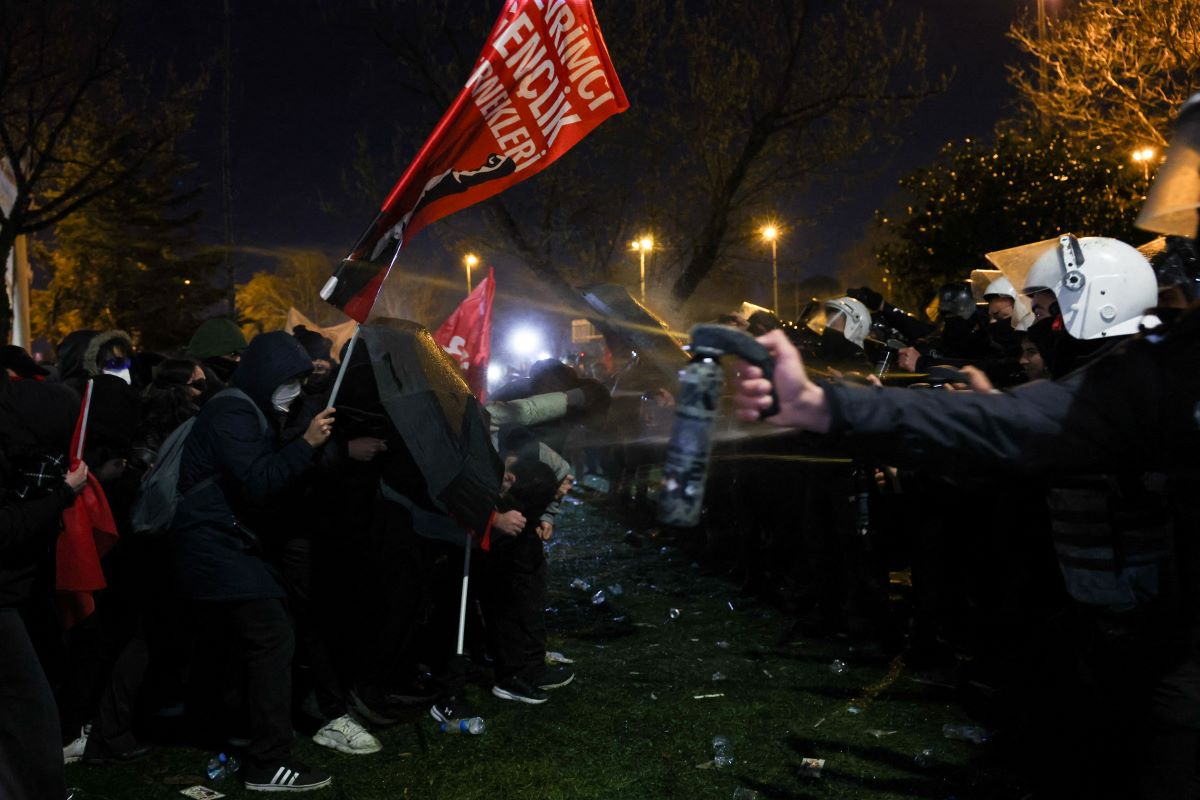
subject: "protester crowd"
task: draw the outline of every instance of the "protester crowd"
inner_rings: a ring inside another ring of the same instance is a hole
[[[483,468],[459,507],[481,508],[479,519],[461,519],[431,498],[429,467],[388,420],[377,373],[362,345],[353,353],[336,406],[327,408],[339,359],[327,337],[303,327],[246,338],[231,320],[211,319],[176,353],[143,352],[121,331],[77,331],[60,342],[50,368],[10,345],[0,357],[0,797],[43,800],[66,797],[63,764],[135,761],[162,743],[183,742],[242,755],[241,776],[248,790],[301,791],[330,786],[332,777],[291,757],[294,730],[342,754],[370,755],[382,749],[372,730],[397,722],[406,707],[424,704],[437,723],[479,729],[484,717],[465,696],[468,680],[485,685],[500,700],[540,706],[575,677],[565,665],[546,661],[544,542],[554,536],[559,502],[573,485],[573,470],[557,451],[577,420],[606,411],[608,391],[556,361],[540,362],[497,401],[466,406],[484,443]],[[457,365],[433,345],[430,369],[457,373]],[[461,401],[471,395],[459,378],[448,384]],[[470,601],[461,592],[468,562]]]

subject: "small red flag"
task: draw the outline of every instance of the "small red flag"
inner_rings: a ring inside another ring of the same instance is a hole
[[[607,51],[590,0],[507,0],[467,83],[392,191],[374,221],[322,290],[321,296],[359,322],[365,322],[394,260],[378,261],[394,241],[398,249],[425,225],[490,197],[546,168],[607,118],[629,107]]]
[[[433,338],[442,348],[460,364],[467,383],[481,404],[486,402],[487,370],[490,357],[490,346],[494,292],[494,270],[489,266],[487,277],[479,283],[466,299],[435,332]]]
[[[107,587],[100,561],[118,539],[118,530],[100,481],[89,473],[86,486],[76,499],[74,504],[63,512],[64,529],[56,543],[56,590],[64,627],[69,628],[91,614],[95,607],[93,592]],[[82,459],[85,444],[94,384],[88,381],[71,445],[70,469],[76,468]]]

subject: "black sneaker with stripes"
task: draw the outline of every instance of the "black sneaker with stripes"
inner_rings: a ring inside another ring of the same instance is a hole
[[[290,792],[301,792],[319,789],[330,786],[332,781],[329,775],[321,771],[296,763],[291,763],[262,768],[255,768],[249,765],[244,766],[243,776],[245,788],[251,791]]]

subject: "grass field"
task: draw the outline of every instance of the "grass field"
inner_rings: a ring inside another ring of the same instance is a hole
[[[467,800],[666,798],[726,800],[737,797],[786,798],[1020,798],[1024,794],[999,749],[943,739],[942,724],[968,720],[946,689],[916,681],[900,659],[872,654],[843,641],[788,640],[789,619],[769,607],[737,598],[735,585],[705,573],[691,558],[688,541],[667,541],[654,530],[640,530],[626,542],[626,526],[601,513],[592,492],[578,489],[565,506],[557,538],[548,550],[551,647],[576,660],[577,679],[540,708],[497,700],[482,685],[469,691],[489,724],[483,736],[449,736],[437,733],[426,709],[415,709],[411,719],[379,733],[385,751],[366,758],[340,755],[300,738],[294,755],[335,775],[334,788],[304,796],[357,800],[416,798]],[[200,784],[208,752],[170,747],[134,765],[105,767],[68,766],[68,783],[81,789],[79,800],[141,800],[178,798],[183,787]],[[712,739],[719,734],[729,738],[734,764],[721,769],[712,768]],[[260,796],[227,781],[210,785],[230,797]],[[826,759],[819,777],[803,773],[802,758]],[[603,587],[609,602],[593,606],[590,595]],[[587,592],[569,586],[577,576],[592,585]],[[834,658],[848,664],[842,675],[829,669]]]

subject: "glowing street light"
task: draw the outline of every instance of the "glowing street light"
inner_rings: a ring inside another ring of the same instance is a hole
[[[1148,169],[1150,163],[1156,155],[1155,149],[1151,147],[1145,147],[1134,150],[1131,156],[1133,161],[1142,165],[1144,176],[1144,180],[1148,180]]]
[[[777,260],[777,241],[779,234],[778,228],[775,225],[769,224],[762,228],[760,232],[763,239],[771,244],[773,283],[773,311],[776,315],[780,314],[779,306],[778,285]]]
[[[472,290],[472,277],[471,272],[473,267],[474,267],[479,263],[479,259],[473,253],[469,253],[464,257],[464,262],[466,270],[467,290],[468,296]]]
[[[646,252],[651,251],[654,245],[652,237],[648,236],[644,236],[639,239],[631,242],[631,249],[639,253],[640,259],[640,299],[644,306],[646,300],[645,279],[645,258]]]

